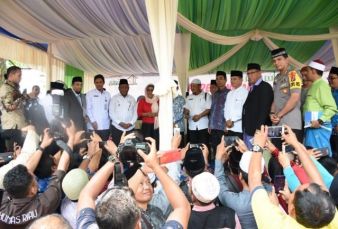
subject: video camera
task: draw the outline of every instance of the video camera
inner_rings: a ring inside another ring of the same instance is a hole
[[[146,142],[143,142],[143,136],[138,131],[134,131],[135,137],[134,139],[128,139],[123,143],[118,146],[117,153],[119,159],[122,163],[129,162],[134,162],[138,163],[143,162],[143,159],[137,152],[138,149],[142,150],[145,154],[149,154],[149,148]]]
[[[56,140],[62,140],[66,142],[67,140],[67,135],[65,130],[62,126],[62,125],[66,125],[68,127],[72,126],[70,120],[68,120],[61,118],[61,116],[63,112],[63,102],[64,90],[54,89],[52,92],[52,99],[53,103],[52,108],[52,114],[54,118],[50,123],[50,131],[51,137],[52,137]]]

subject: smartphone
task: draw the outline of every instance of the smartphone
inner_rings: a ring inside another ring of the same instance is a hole
[[[286,154],[287,153],[291,153],[296,150],[290,145],[284,145],[285,149],[284,148]]]
[[[180,134],[180,128],[174,128],[174,136],[179,136]]]
[[[269,127],[268,128],[268,138],[281,138],[282,136],[283,133],[284,135],[284,127],[282,126],[271,126]]]
[[[92,133],[90,132],[84,132],[82,136],[83,139],[91,139]]]
[[[321,157],[328,156],[329,155],[329,151],[328,147],[326,147],[322,148],[316,149],[316,151],[321,151]]]
[[[104,148],[104,145],[108,142],[106,141],[103,141],[99,142],[99,148],[102,149]]]
[[[199,144],[190,144],[190,147],[188,148],[202,148],[203,147],[202,143],[197,143]]]
[[[13,152],[9,152],[7,153],[0,153],[0,157],[4,158],[3,159],[3,162],[0,162],[0,164],[1,166],[6,164],[10,162],[10,161],[14,159],[13,154]]]
[[[165,164],[171,163],[172,162],[181,161],[182,159],[181,154],[181,150],[179,149],[174,150],[166,151],[159,159],[159,163],[160,165]]]
[[[274,181],[275,194],[280,193],[278,192],[284,190],[285,182],[285,176],[283,175],[276,175]]]
[[[238,145],[236,141],[238,141],[236,140],[240,138],[237,136],[226,136],[224,137],[225,139],[224,146],[236,146]]]

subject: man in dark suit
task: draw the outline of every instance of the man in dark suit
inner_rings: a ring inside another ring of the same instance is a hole
[[[260,130],[261,125],[271,125],[271,121],[269,116],[270,112],[270,108],[274,98],[273,90],[270,84],[262,80],[261,75],[261,68],[259,64],[253,63],[249,63],[247,69],[248,80],[250,87],[250,91],[246,100],[243,106],[242,124],[243,124],[243,139],[247,146],[251,149],[252,145],[249,140],[254,136],[256,129]]]
[[[89,120],[86,114],[86,101],[85,97],[86,96],[81,93],[82,87],[82,77],[77,76],[72,78],[72,89],[66,92],[64,96],[64,118],[68,118],[72,120],[73,120],[74,123],[76,128],[76,131],[87,130],[86,124]]]

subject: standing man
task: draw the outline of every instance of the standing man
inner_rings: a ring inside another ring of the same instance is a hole
[[[312,84],[312,82],[311,81],[307,79],[307,69],[308,67],[306,66],[302,68],[300,72],[302,76],[302,81],[303,85],[302,83],[301,96],[301,111],[302,109],[302,108],[304,104],[306,99],[307,93]]]
[[[330,157],[332,154],[330,143],[330,139],[332,126],[331,121],[332,116],[337,113],[337,106],[328,85],[322,78],[323,71],[325,70],[325,65],[319,60],[315,60],[310,62],[307,73],[307,79],[311,81],[312,85],[307,94],[307,98],[303,107],[303,114],[305,115],[306,112],[322,112],[321,116],[318,116],[318,120],[312,120],[310,127],[306,129],[305,144],[303,145],[310,146],[316,148],[329,147]]]
[[[333,126],[332,133],[330,138],[330,142],[332,150],[333,154],[334,152],[334,157],[337,161],[338,157],[338,115],[337,113],[331,118],[332,128]],[[337,110],[338,108],[338,68],[336,67],[332,67],[330,71],[328,79],[329,85],[331,88],[332,94],[336,104]]]
[[[260,128],[261,125],[272,125],[269,116],[270,108],[273,101],[273,92],[272,88],[270,84],[262,80],[261,75],[261,68],[259,64],[253,63],[248,63],[247,70],[248,80],[250,87],[250,91],[245,102],[243,106],[242,122],[243,134],[243,139],[248,148],[252,148],[252,145],[249,140],[253,138],[256,130]]]
[[[72,120],[73,120],[75,126],[77,131],[87,130],[87,124],[89,120],[89,119],[86,113],[86,102],[85,95],[81,93],[82,88],[83,84],[82,77],[78,76],[74,76],[72,80],[72,89],[66,92],[64,98],[64,118],[68,118]]]
[[[134,130],[137,117],[137,107],[136,102],[134,97],[128,94],[129,90],[129,85],[127,79],[120,79],[118,88],[120,93],[113,96],[110,101],[109,108],[109,115],[112,121],[112,139],[116,146],[120,143],[120,138],[125,130],[127,134]]]
[[[217,90],[218,92],[218,87],[216,81],[217,80],[211,80],[210,83],[210,93],[212,97]]]
[[[2,138],[9,140],[9,151],[14,152],[13,145],[15,141],[18,145],[22,146],[23,141],[22,136],[21,129],[27,125],[25,119],[24,112],[25,106],[29,99],[35,98],[35,90],[28,94],[21,94],[19,88],[19,84],[21,80],[22,74],[21,67],[13,66],[7,69],[7,79],[5,83],[0,87],[0,91],[1,113],[2,111],[1,120],[3,132],[1,135]]]
[[[279,48],[271,51],[271,56],[275,67],[279,72],[274,80],[274,101],[271,106],[270,114],[270,118],[273,124],[277,126],[281,126],[285,124],[291,127],[294,133],[296,134],[298,141],[302,142],[302,119],[300,107],[301,105],[300,97],[301,99],[301,91],[302,81],[300,77],[296,71],[292,71],[288,70],[289,60],[288,55],[284,48]],[[281,150],[282,144],[281,138],[273,138],[273,144]]]
[[[180,134],[182,137],[182,139],[179,148],[183,148],[185,144],[184,145],[184,140],[183,140],[185,128],[184,125],[184,116],[183,112],[184,110],[185,100],[182,95],[177,94],[175,98],[173,98],[173,125],[174,129],[177,125],[177,128],[180,128]],[[174,80],[177,86],[176,88],[177,92],[179,89],[178,85],[178,81]]]
[[[201,81],[198,79],[194,79],[191,84],[191,90],[193,94],[189,95],[186,100],[185,108],[184,110],[185,118],[188,119],[190,143],[195,144],[202,143],[208,146],[208,114],[210,113],[211,103],[211,96],[207,93],[201,90]]]
[[[243,106],[247,98],[249,91],[242,86],[243,78],[243,73],[240,71],[231,71],[231,86],[235,88],[228,93],[224,108],[224,116],[226,123],[227,132],[229,136],[237,136],[243,140],[242,118],[242,114]]]
[[[100,136],[103,141],[106,141],[109,137],[110,120],[109,115],[109,104],[111,96],[109,92],[105,91],[103,87],[105,83],[104,77],[99,74],[94,77],[94,82],[96,89],[89,91],[86,95],[87,114],[89,118],[88,127],[89,131],[94,131]]]
[[[44,109],[47,121],[48,121],[49,124],[54,118],[52,111],[53,102],[52,95],[52,91],[55,90],[63,90],[64,86],[64,84],[63,83],[55,82],[51,82],[50,85],[50,93],[45,96],[40,102],[40,105],[42,105]],[[63,117],[63,114],[60,116]]]
[[[218,91],[215,92],[212,98],[212,102],[209,120],[209,124],[208,131],[211,135],[213,150],[211,157],[212,160],[215,157],[216,151],[218,145],[221,141],[223,135],[226,128],[224,116],[224,107],[225,103],[228,93],[230,90],[226,88],[226,81],[227,83],[226,73],[222,71],[217,71],[216,76],[216,82],[218,87]]]

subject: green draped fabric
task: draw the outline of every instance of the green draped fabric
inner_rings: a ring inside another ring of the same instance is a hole
[[[180,0],[178,11],[184,16],[199,26],[211,32],[228,36],[238,36],[254,29],[258,29],[278,33],[300,35],[308,35],[328,33],[330,27],[338,27],[338,4],[337,0],[273,0],[266,1],[262,0]],[[248,62],[255,62],[261,64],[263,70],[273,70],[275,69],[271,61],[269,48],[262,41],[249,41],[243,48],[221,65],[211,71],[223,70],[228,72],[235,69],[245,71]],[[195,35],[192,35],[190,61],[190,70],[201,67],[216,59],[228,51],[235,46],[226,46],[211,43]],[[275,39],[271,39],[277,46],[286,48],[287,52],[294,58],[300,62],[306,62],[322,47],[325,41],[309,42],[289,42]],[[189,32],[179,25],[180,32],[184,33]]]
[[[75,76],[81,76],[84,84],[84,71],[78,69],[67,64],[65,67],[65,77],[64,81],[68,88],[71,88],[72,82],[72,78]],[[83,88],[82,91],[83,93]]]

